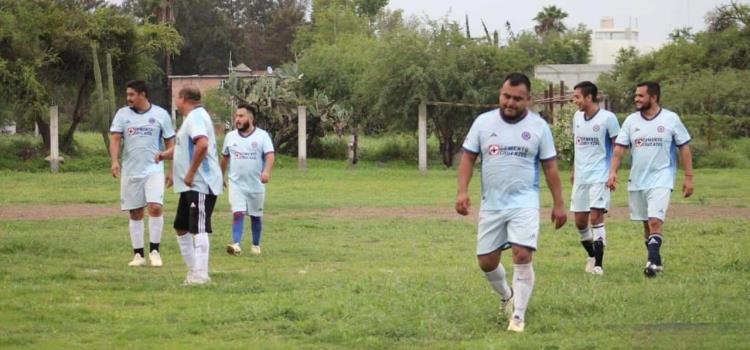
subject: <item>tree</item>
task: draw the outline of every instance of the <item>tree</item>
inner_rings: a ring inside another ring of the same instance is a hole
[[[705,17],[705,21],[709,32],[721,32],[730,28],[743,29],[747,29],[750,25],[750,5],[739,3],[733,1],[729,4],[723,5],[717,7],[712,11],[708,12]]]
[[[568,14],[561,9],[554,5],[546,6],[533,18],[537,23],[534,28],[535,32],[540,36],[552,33],[562,33],[567,29],[563,21],[564,19],[568,17]]]

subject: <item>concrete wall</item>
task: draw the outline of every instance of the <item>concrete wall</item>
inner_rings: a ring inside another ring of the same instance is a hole
[[[534,77],[538,79],[545,80],[557,84],[562,80],[569,89],[578,83],[584,81],[589,81],[596,82],[600,74],[608,71],[614,66],[610,64],[552,64],[550,65],[539,65],[534,67]]]

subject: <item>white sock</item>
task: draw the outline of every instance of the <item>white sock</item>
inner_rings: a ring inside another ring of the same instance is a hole
[[[207,233],[203,232],[195,235],[195,251],[196,267],[195,272],[202,278],[208,278],[208,272],[209,250],[210,245]]]
[[[599,225],[594,225],[592,228],[593,233],[594,241],[598,241],[601,240],[604,246],[605,245],[606,247],[606,234],[604,225],[603,223]]]
[[[589,241],[593,239],[592,233],[590,227],[587,226],[586,228],[582,229],[578,229],[579,234],[580,236],[580,240],[583,241]]]
[[[496,292],[500,295],[502,299],[506,300],[511,297],[511,292],[506,280],[506,273],[504,268],[502,264],[499,264],[495,270],[489,272],[485,272],[486,277],[489,283],[495,292]]]
[[[514,264],[513,282],[512,283],[515,296],[514,299],[514,308],[513,317],[523,320],[525,316],[525,312],[534,286],[534,277],[535,279],[532,263],[526,264]]]
[[[143,220],[135,220],[129,219],[129,230],[131,239],[132,249],[140,249],[144,248],[144,225]]]
[[[190,272],[195,271],[196,261],[193,237],[191,234],[187,233],[187,234],[181,236],[177,236],[178,245],[179,245],[180,252]]]
[[[163,228],[163,216],[159,216],[157,217],[149,217],[149,238],[150,242],[155,244],[159,244],[161,240]]]

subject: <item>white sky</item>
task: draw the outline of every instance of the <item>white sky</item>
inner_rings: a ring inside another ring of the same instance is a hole
[[[533,29],[534,23],[533,18],[544,6],[556,5],[569,14],[564,22],[570,29],[583,22],[590,29],[599,28],[600,19],[605,16],[613,17],[615,28],[627,27],[629,22],[640,30],[640,42],[656,43],[665,41],[674,28],[689,26],[696,32],[705,28],[704,15],[718,5],[729,3],[729,0],[597,0],[481,0],[390,0],[388,7],[392,9],[402,8],[407,15],[426,16],[435,19],[444,17],[464,23],[464,16],[468,15],[472,36],[480,36],[483,32],[480,20],[484,20],[490,32],[498,30],[502,39],[506,38],[505,22],[510,21],[513,31],[518,32],[524,29]],[[748,1],[737,1],[743,3]]]

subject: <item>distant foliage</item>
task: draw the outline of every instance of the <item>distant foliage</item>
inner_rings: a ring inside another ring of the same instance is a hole
[[[571,164],[574,153],[574,148],[572,124],[573,115],[578,109],[576,105],[572,103],[568,103],[561,108],[556,109],[554,112],[554,122],[550,126],[554,138],[558,161],[564,164]]]

